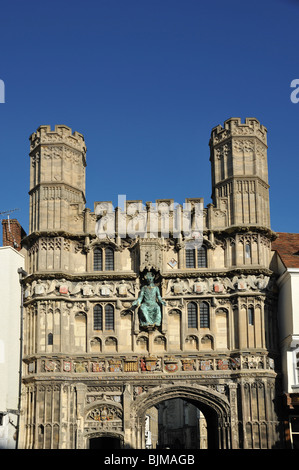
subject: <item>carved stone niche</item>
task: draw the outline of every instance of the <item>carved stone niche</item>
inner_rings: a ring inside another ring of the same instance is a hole
[[[162,271],[163,256],[162,255],[162,247],[157,239],[140,239],[139,243],[140,257],[140,271],[143,271],[144,269],[151,270],[153,269],[160,272]]]

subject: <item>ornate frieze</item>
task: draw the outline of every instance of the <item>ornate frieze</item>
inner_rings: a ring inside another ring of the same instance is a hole
[[[258,292],[258,291],[271,290],[273,283],[272,279],[268,276],[263,274],[255,275],[249,275],[241,274],[238,276],[236,275],[231,278],[227,276],[222,278],[218,276],[214,278],[208,277],[201,277],[189,279],[176,278],[167,280],[167,286],[165,292],[165,297],[170,296],[200,295],[203,294],[218,294],[253,291]]]
[[[122,280],[118,281],[106,281],[98,282],[84,280],[86,281],[73,282],[63,279],[44,280],[38,279],[25,286],[25,299],[40,296],[54,296],[63,297],[67,295],[69,298],[73,299],[81,297],[86,298],[94,297],[99,298],[113,298],[117,297],[123,299],[135,296],[138,288],[134,282]]]
[[[138,355],[126,357],[114,358],[107,358],[103,357],[98,360],[90,359],[86,360],[66,359],[42,359],[40,365],[40,372],[45,373],[59,373],[62,371],[72,374],[108,375],[116,372],[130,375],[134,373],[143,374],[159,373],[172,374],[177,372],[182,373],[216,371],[232,371],[263,370],[274,371],[274,359],[263,354],[257,355],[251,354],[239,355],[222,355],[222,356],[201,354],[185,356],[187,355],[143,356]]]

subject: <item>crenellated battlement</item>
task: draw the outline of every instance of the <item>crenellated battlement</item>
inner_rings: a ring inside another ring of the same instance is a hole
[[[83,135],[78,132],[72,132],[71,128],[65,125],[55,125],[54,131],[49,125],[41,125],[30,137],[30,227],[30,231],[60,229],[69,230],[71,222],[74,217],[74,213],[79,214],[83,211],[86,202],[85,193],[86,144]]]
[[[246,118],[244,123],[240,118],[230,118],[224,122],[224,126],[218,125],[212,129],[210,141],[210,158],[212,169],[212,194],[213,204],[219,208],[226,198],[228,212],[228,225],[234,225],[251,224],[270,227],[269,214],[268,173],[267,158],[267,129],[255,118]]]
[[[63,143],[86,154],[86,147],[84,137],[82,134],[76,131],[72,132],[71,128],[65,125],[56,125],[53,131],[50,125],[42,125],[29,137],[30,143],[30,152],[36,149],[39,145],[46,144],[61,144]]]
[[[218,144],[228,138],[241,136],[247,137],[251,136],[256,137],[260,140],[265,144],[267,144],[267,131],[266,127],[261,124],[256,118],[245,118],[245,122],[243,124],[240,118],[230,118],[224,122],[224,126],[219,125],[214,127],[211,132],[210,146],[214,146]]]

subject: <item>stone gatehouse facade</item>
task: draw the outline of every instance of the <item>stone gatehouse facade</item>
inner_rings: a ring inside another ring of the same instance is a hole
[[[274,448],[280,446],[279,395],[279,372],[276,317],[277,296],[271,262],[271,241],[276,237],[270,227],[268,174],[267,167],[267,130],[256,118],[247,118],[243,124],[239,118],[232,118],[212,129],[209,146],[212,176],[212,203],[204,207],[202,198],[187,199],[181,206],[165,199],[144,204],[140,201],[123,201],[123,207],[114,208],[109,201],[95,202],[93,211],[85,207],[86,146],[82,135],[66,126],[41,126],[30,136],[30,231],[22,243],[27,252],[26,267],[27,274],[23,279],[23,369],[19,449],[87,449],[103,442],[121,448],[141,449],[146,447],[150,421],[156,423],[159,407],[170,400],[178,399],[195,406],[206,422],[207,447],[218,449]],[[156,288],[157,298],[151,301],[156,317],[152,322],[142,321],[141,290],[152,293]],[[152,286],[146,285],[148,272],[152,274]],[[153,446],[160,445],[158,436]]]

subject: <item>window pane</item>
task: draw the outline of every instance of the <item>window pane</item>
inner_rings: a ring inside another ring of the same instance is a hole
[[[200,327],[203,328],[209,328],[209,306],[206,302],[202,302],[200,305]]]
[[[105,255],[105,270],[114,270],[114,251],[110,248],[106,248]]]
[[[108,304],[105,308],[105,329],[108,330],[113,330],[114,328],[114,309],[112,305]]]
[[[100,305],[96,305],[94,308],[94,329],[97,330],[102,330],[103,328],[102,308]]]
[[[186,267],[189,268],[195,268],[195,250],[193,249],[186,249]]]
[[[97,248],[97,249],[94,250],[94,270],[98,271],[102,271],[103,270],[102,253],[102,249]]]
[[[197,259],[198,267],[207,267],[207,255],[206,248],[204,247],[200,247],[197,251]]]
[[[188,305],[188,328],[197,328],[198,325],[197,320],[197,306],[195,303],[191,302]]]

